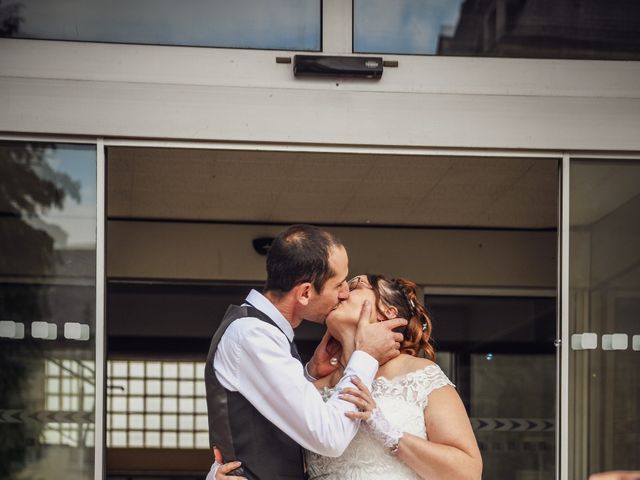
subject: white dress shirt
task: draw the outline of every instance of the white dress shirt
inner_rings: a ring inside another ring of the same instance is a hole
[[[345,416],[345,412],[358,410],[353,404],[338,398],[340,388],[353,387],[350,378],[357,375],[369,389],[378,369],[378,362],[366,352],[358,351],[353,353],[335,392],[329,400],[325,403],[316,387],[305,378],[302,364],[291,355],[290,343],[294,337],[294,332],[289,322],[269,300],[253,289],[245,300],[270,317],[280,329],[255,317],[239,318],[229,326],[221,338],[214,359],[215,375],[226,390],[239,392],[266,418],[304,448],[325,456],[335,457],[341,455],[357,432],[360,423]],[[206,479],[213,479],[218,465],[214,464]],[[223,459],[229,462],[236,459]]]

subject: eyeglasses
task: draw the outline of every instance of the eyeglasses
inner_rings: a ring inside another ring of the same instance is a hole
[[[368,281],[365,281],[365,277],[361,276],[356,276],[349,280],[348,283],[349,290],[350,292],[355,290],[356,289],[361,285],[366,288],[374,290],[373,289],[373,287],[366,282]]]

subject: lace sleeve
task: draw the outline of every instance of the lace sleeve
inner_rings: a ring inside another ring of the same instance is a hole
[[[455,385],[451,382],[438,365],[433,364],[420,371],[416,378],[417,396],[417,401],[419,402],[423,409],[427,407],[429,395],[435,390],[448,385],[455,387]]]

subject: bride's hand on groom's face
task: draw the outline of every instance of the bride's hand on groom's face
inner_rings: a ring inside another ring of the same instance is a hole
[[[322,378],[327,376],[334,372],[339,366],[338,359],[340,358],[342,351],[342,345],[330,335],[329,331],[327,331],[315,351],[312,358],[309,363],[309,373],[316,378]]]
[[[371,323],[371,317],[372,307],[370,301],[365,301],[362,308],[356,333],[356,350],[362,350],[374,357],[381,365],[392,359],[399,355],[400,344],[403,339],[403,334],[392,331],[399,327],[403,327],[407,325],[407,320],[402,318],[396,318],[379,322]]]

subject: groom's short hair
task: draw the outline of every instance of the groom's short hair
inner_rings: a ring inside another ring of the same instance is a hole
[[[329,263],[329,257],[333,248],[343,247],[342,242],[332,234],[315,226],[300,224],[296,224],[281,232],[274,240],[269,250],[266,261],[267,271],[267,279],[265,290],[281,295],[291,290],[297,285],[306,282],[311,282],[316,291],[320,292],[329,278],[335,274]]]

